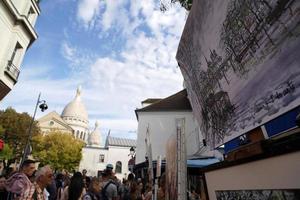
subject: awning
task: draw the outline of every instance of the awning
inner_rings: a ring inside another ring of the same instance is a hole
[[[207,166],[215,163],[220,162],[220,160],[216,158],[202,158],[204,159],[199,159],[187,160],[187,164],[188,168],[199,168]]]

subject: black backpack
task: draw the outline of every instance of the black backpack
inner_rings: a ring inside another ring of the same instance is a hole
[[[109,181],[102,190],[101,193],[101,200],[109,200],[109,199],[106,194],[107,187],[111,184],[115,184],[111,181]]]

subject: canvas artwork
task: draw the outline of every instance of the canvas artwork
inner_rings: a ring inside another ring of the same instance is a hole
[[[300,105],[300,1],[288,0],[194,0],[193,6],[186,23],[178,49],[177,56],[178,63],[184,77],[185,83],[192,106],[204,137],[212,148],[219,146],[279,116]]]
[[[283,189],[281,190],[236,190],[216,191],[216,196],[217,200],[234,200],[232,199],[239,200],[295,200],[300,199],[300,189],[291,190],[287,189]]]
[[[177,138],[175,134],[168,139],[166,147],[166,193],[166,200],[177,200],[177,169],[178,171],[177,164]]]

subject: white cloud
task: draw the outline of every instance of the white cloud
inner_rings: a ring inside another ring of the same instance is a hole
[[[77,18],[84,23],[85,27],[89,27],[94,25],[94,20],[96,19],[97,15],[100,10],[100,6],[101,0],[80,0],[78,6],[77,14]]]
[[[42,90],[42,96],[48,103],[50,111],[55,110],[60,113],[65,105],[74,98],[76,87],[81,83],[83,90],[83,100],[90,116],[90,126],[93,126],[96,119],[100,121],[101,129],[106,131],[110,129],[114,135],[133,138],[137,135],[133,131],[138,127],[134,111],[143,99],[154,97],[166,97],[182,89],[182,76],[177,65],[175,55],[186,16],[184,9],[175,6],[164,14],[159,10],[157,1],[151,0],[130,1],[126,0],[103,1],[97,0],[80,0],[78,4],[77,17],[79,23],[83,23],[87,31],[97,31],[102,35],[109,36],[111,29],[119,29],[121,33],[120,37],[126,37],[125,45],[120,52],[116,49],[112,49],[112,54],[108,56],[97,56],[98,52],[93,55],[90,51],[76,43],[72,43],[72,33],[66,33],[61,45],[61,54],[68,61],[71,72],[67,77],[56,80],[48,77],[49,70],[57,70],[57,66],[45,66],[44,70],[31,66],[21,72],[21,78],[15,88],[3,101],[1,108],[11,105],[19,111],[25,111],[32,113],[38,92]]]

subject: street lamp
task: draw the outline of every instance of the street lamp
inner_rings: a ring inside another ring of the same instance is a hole
[[[134,147],[131,147],[130,149],[130,153],[128,154],[132,157],[130,158],[133,158],[135,154],[135,150]]]
[[[136,148],[132,147],[128,150],[131,152],[127,155],[130,156],[131,156],[131,158],[128,162],[128,168],[130,172],[133,172],[133,170],[135,163],[135,149]]]
[[[31,121],[30,126],[28,130],[28,136],[27,141],[25,146],[23,155],[20,166],[22,166],[23,163],[28,156],[31,152],[30,142],[32,137],[32,129],[38,106],[41,110],[43,112],[48,109],[48,107],[45,100],[40,100],[41,94],[42,93],[39,93],[35,108],[33,116]]]

